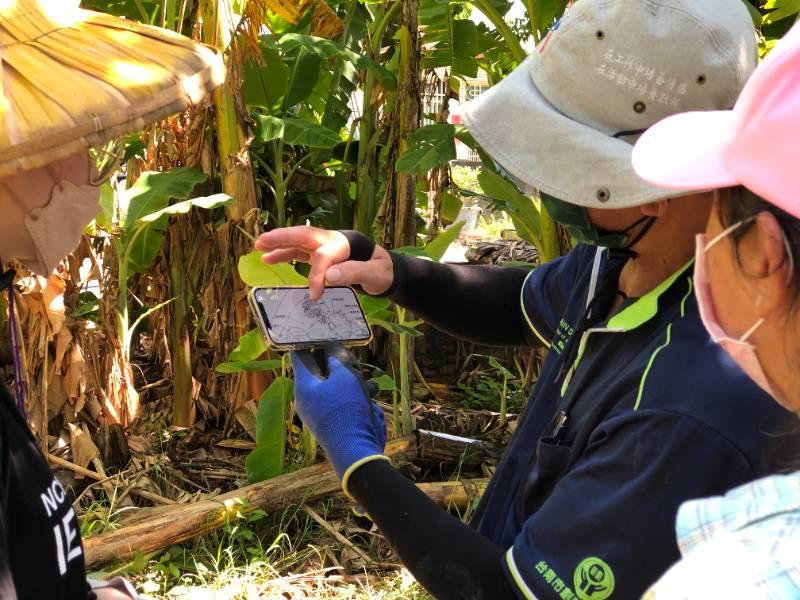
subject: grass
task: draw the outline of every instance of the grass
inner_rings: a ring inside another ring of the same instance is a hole
[[[272,516],[258,509],[245,516],[240,513],[222,528],[150,557],[139,556],[132,562],[92,575],[96,577],[121,574],[133,582],[143,599],[230,600],[257,598],[315,598],[336,600],[347,598],[373,598],[389,600],[412,599],[426,600],[430,598],[407,571],[400,568],[383,538],[355,521],[344,508],[329,502],[316,509],[351,542],[367,554],[373,560],[366,564],[351,550],[338,543],[299,507],[290,507]],[[119,526],[120,513],[111,503],[94,500],[82,510],[81,526],[83,535],[99,534]]]
[[[486,239],[497,240],[502,239],[504,230],[515,230],[513,222],[509,216],[504,212],[499,212],[489,214],[488,218],[481,216],[478,221],[476,228],[473,230],[472,235]]]

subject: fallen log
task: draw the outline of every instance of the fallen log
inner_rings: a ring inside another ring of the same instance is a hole
[[[148,554],[221,527],[232,519],[256,510],[275,511],[290,505],[311,502],[335,494],[341,490],[337,477],[326,462],[192,503],[142,509],[126,520],[119,529],[85,539],[83,543],[86,566],[91,569],[110,562],[130,560],[139,552]],[[489,444],[478,442],[459,442],[453,438],[443,439],[429,432],[418,433],[393,440],[387,444],[386,454],[394,459],[414,460],[422,455],[428,458],[475,461],[481,454],[493,454],[497,450]],[[421,488],[443,506],[465,508],[486,487],[483,480],[419,484]]]

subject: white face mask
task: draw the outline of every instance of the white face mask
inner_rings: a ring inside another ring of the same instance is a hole
[[[754,219],[750,218],[739,222],[729,227],[708,242],[705,234],[697,234],[696,239],[696,260],[694,274],[695,293],[702,322],[714,342],[720,344],[739,366],[755,383],[783,405],[786,406],[776,395],[763,369],[754,346],[747,341],[765,320],[761,317],[739,338],[730,337],[720,325],[715,311],[708,272],[706,257],[707,251],[725,237],[743,225]],[[784,242],[790,262],[790,273],[793,273],[793,258],[784,233]]]
[[[99,211],[100,187],[90,184],[93,170],[87,167],[88,155],[76,155],[55,164],[62,169],[51,166],[12,176],[2,181],[0,203],[3,208],[3,218],[0,222],[0,257],[4,260],[15,258],[22,262],[32,271],[43,276],[48,276],[63,258],[75,248],[86,225],[92,221]],[[87,175],[79,176],[81,166],[86,170]],[[77,184],[69,179],[79,179]]]
[[[78,186],[68,181],[62,181],[53,190],[50,202],[44,207],[32,210],[24,219],[24,225],[33,243],[34,252],[27,256],[15,255],[32,271],[43,276],[48,276],[63,258],[75,248],[85,227],[95,218],[99,211],[100,188],[89,185]]]

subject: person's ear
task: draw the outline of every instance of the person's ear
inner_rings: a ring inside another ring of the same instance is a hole
[[[756,290],[754,305],[758,317],[765,317],[776,311],[784,311],[791,300],[790,288],[793,276],[793,260],[788,254],[783,231],[776,217],[767,211],[763,211],[757,215],[752,237],[742,245],[741,254],[745,263],[746,272],[753,276]]]
[[[659,218],[664,216],[668,209],[669,199],[664,199],[658,201],[645,204],[639,207],[642,214],[646,216]]]

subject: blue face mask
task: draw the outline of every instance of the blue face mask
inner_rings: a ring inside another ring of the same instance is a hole
[[[563,226],[566,230],[577,242],[601,246],[616,250],[624,250],[632,253],[630,248],[639,241],[647,233],[654,222],[656,217],[643,216],[621,231],[612,231],[600,229],[590,220],[587,208],[585,207],[565,202],[543,193],[539,194],[545,207],[554,220]],[[631,239],[630,232],[642,224],[640,231]]]

